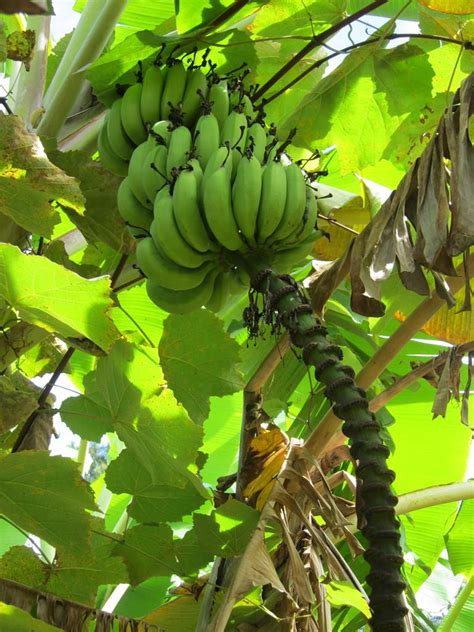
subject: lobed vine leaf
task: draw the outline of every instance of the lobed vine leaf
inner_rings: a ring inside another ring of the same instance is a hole
[[[90,489],[82,479],[75,463],[69,459],[57,456],[52,457],[46,452],[25,451],[5,455],[0,458],[0,512],[22,529],[44,539],[53,546],[62,546],[78,554],[82,554],[90,536],[91,518],[85,511],[95,509]]]
[[[237,367],[239,360],[239,346],[224,330],[222,322],[207,310],[195,311],[192,321],[194,326],[189,326],[189,318],[181,315],[170,315],[165,322],[163,334],[159,346],[159,354],[165,378],[176,397],[186,408],[191,418],[197,423],[201,423],[207,418],[210,409],[209,398],[213,396],[223,396],[239,391],[242,386],[242,380]]]

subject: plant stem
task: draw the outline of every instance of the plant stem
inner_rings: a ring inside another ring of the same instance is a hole
[[[97,138],[102,127],[106,113],[105,111],[85,123],[83,126],[67,135],[58,142],[58,149],[64,152],[69,151],[80,150],[87,151],[91,154],[95,151],[97,144]]]
[[[37,129],[38,134],[48,137],[57,137],[61,128],[70,112],[79,93],[86,80],[85,75],[86,67],[98,58],[105,47],[128,0],[107,0],[99,15],[94,8],[95,19],[88,13],[86,22],[93,21],[81,42],[74,41],[72,59],[65,69],[58,68],[57,72],[59,85],[54,89],[50,86],[48,92],[49,98],[45,98],[46,111]],[[103,2],[99,1],[92,6],[97,7]]]
[[[68,349],[61,359],[50,379],[41,392],[38,401],[38,407],[29,417],[24,424],[11,450],[12,453],[19,451],[23,442],[33,425],[39,413],[42,406],[46,401],[57,380],[66,367],[69,360],[74,352],[74,348],[68,348]]]
[[[265,92],[274,85],[300,61],[305,58],[308,54],[336,33],[341,29],[357,20],[361,17],[368,14],[373,10],[386,3],[389,0],[376,0],[321,33],[317,35],[297,53],[281,68],[255,93],[254,98],[256,100],[262,97]]]
[[[90,32],[95,22],[98,18],[107,1],[108,0],[88,0],[70,39],[65,51],[44,96],[43,104],[45,108],[49,108],[56,94],[72,71],[76,58],[80,52],[85,40]]]
[[[51,16],[28,16],[27,28],[33,30],[36,36],[34,52],[28,73],[23,65],[19,75],[14,91],[15,113],[23,118],[27,127],[31,129],[31,119],[33,112],[41,107],[46,75]]]
[[[462,610],[463,607],[469,597],[474,590],[474,574],[468,581],[457,597],[455,601],[452,605],[446,617],[439,628],[439,632],[448,632],[452,630],[453,626]]]
[[[286,328],[294,345],[302,349],[302,359],[305,364],[314,367],[316,379],[325,386],[325,396],[335,403],[334,410],[343,422],[343,432],[350,440],[351,455],[357,463],[356,471],[359,482],[357,507],[361,530],[369,543],[365,556],[372,569],[366,580],[371,587],[370,604],[373,614],[371,623],[374,632],[389,630],[393,632],[403,632],[406,610],[403,600],[404,585],[400,570],[403,563],[398,522],[395,517],[396,496],[392,492],[390,486],[396,476],[387,467],[387,459],[390,453],[380,437],[380,425],[368,408],[369,404],[365,392],[356,386],[352,368],[342,364],[342,349],[327,339],[327,331],[314,316],[311,307],[303,296],[294,280],[288,275],[278,276],[269,269],[252,262],[255,268],[251,270],[252,288],[263,295],[263,312],[259,312],[255,301],[248,309],[250,331],[255,333],[262,315],[268,324],[275,325],[274,318]]]
[[[84,469],[87,456],[88,452],[89,442],[85,439],[81,439],[79,445],[77,457],[77,461],[82,477],[84,477],[85,473]]]

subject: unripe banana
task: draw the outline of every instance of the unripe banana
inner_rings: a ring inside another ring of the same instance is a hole
[[[187,71],[187,81],[182,104],[183,116],[183,123],[188,127],[192,127],[196,121],[202,108],[202,99],[207,97],[208,89],[207,79],[204,73],[199,69],[194,68]]]
[[[165,288],[177,290],[186,290],[194,288],[201,284],[204,279],[211,268],[215,267],[214,262],[206,262],[199,267],[194,269],[186,268],[171,261],[166,256],[151,238],[145,238],[140,241],[136,250],[136,255],[138,266],[146,276]]]
[[[267,137],[265,129],[260,123],[253,123],[248,129],[247,135],[246,150],[251,148],[253,154],[262,165],[264,161],[265,150],[267,143]]]
[[[171,133],[168,148],[168,155],[166,169],[168,175],[171,175],[172,169],[178,169],[186,164],[188,159],[192,144],[192,138],[190,130],[185,126],[181,126],[174,129]]]
[[[280,252],[273,258],[272,266],[276,271],[287,272],[294,267],[304,264],[306,259],[312,251],[314,242],[320,235],[319,231],[313,230],[304,242]]]
[[[200,188],[203,177],[203,172],[200,164],[197,159],[194,158],[189,160],[186,164],[186,169],[193,171],[196,177],[198,193]]]
[[[154,219],[150,228],[150,234],[155,243],[159,246],[167,257],[175,263],[188,268],[196,268],[215,257],[209,253],[204,254],[196,251],[187,243],[180,233],[174,216],[173,205],[173,199],[168,185],[166,186],[155,199],[154,208]]]
[[[170,68],[168,69],[161,99],[161,117],[168,119],[173,108],[179,108],[182,103],[185,91],[187,77],[187,73],[182,61],[176,60]]]
[[[173,194],[173,202],[174,214],[177,225],[181,234],[188,244],[196,250],[200,252],[207,252],[211,246],[211,241],[202,218],[198,200],[198,180],[195,172],[189,168],[180,173],[175,183]]]
[[[123,99],[119,97],[113,104],[109,112],[107,123],[107,136],[111,149],[121,158],[127,161],[129,160],[135,148],[135,144],[130,139],[127,135],[123,126],[121,118],[121,108]]]
[[[148,153],[143,164],[142,182],[146,195],[147,199],[153,203],[158,192],[167,183],[166,176],[167,148],[163,145],[158,145]]]
[[[241,101],[240,107],[242,111],[248,119],[253,120],[256,114],[253,104],[248,94],[243,94]]]
[[[225,167],[219,167],[209,178],[204,185],[203,196],[204,213],[209,227],[219,243],[229,250],[233,251],[240,250],[245,251],[248,249],[239,234],[237,225],[232,211],[231,186],[227,171]]]
[[[212,111],[218,122],[221,129],[229,113],[230,106],[229,105],[229,96],[227,82],[223,80],[217,83],[213,83],[210,88],[208,97],[209,101],[212,105]]]
[[[143,172],[150,167],[146,165],[146,159],[151,150],[154,146],[156,141],[150,136],[146,141],[137,147],[133,153],[130,160],[128,172],[128,176],[132,192],[142,205],[150,209],[153,209],[153,200],[148,198],[144,187],[143,178]]]
[[[318,208],[315,192],[310,186],[306,186],[306,205],[302,220],[301,226],[298,226],[286,240],[289,243],[296,243],[305,241],[316,227]]]
[[[121,108],[121,121],[124,129],[128,137],[132,140],[135,145],[139,145],[146,140],[148,134],[141,117],[140,105],[143,87],[141,83],[136,83],[128,88],[123,96]]]
[[[285,170],[282,164],[277,162],[272,162],[265,165],[263,169],[261,198],[257,221],[257,242],[261,244],[272,234],[280,223],[282,217],[284,212],[287,192],[287,182]]]
[[[98,139],[98,148],[100,161],[104,167],[113,173],[119,176],[126,176],[128,171],[128,163],[118,156],[111,148],[108,140],[107,131],[107,118],[106,118],[99,134]]]
[[[144,76],[143,83],[143,88],[141,96],[140,108],[142,120],[147,124],[152,124],[161,119],[161,99],[165,81],[166,72],[165,68],[153,65],[149,67]]]
[[[256,243],[255,238],[262,186],[262,171],[260,163],[256,157],[244,155],[238,166],[235,179],[232,188],[232,201],[233,213],[238,226],[246,239],[253,247]]]
[[[154,137],[157,142],[162,143],[164,142],[165,145],[168,146],[171,133],[171,122],[168,120],[160,120],[151,127],[150,136]]]
[[[247,120],[245,114],[234,110],[229,114],[222,127],[221,132],[221,144],[224,145],[228,143],[232,149],[232,160],[233,174],[235,175],[236,170],[241,158],[246,144],[247,132]]]
[[[211,311],[216,312],[220,311],[227,303],[229,296],[229,281],[227,272],[220,272],[215,280],[212,294],[210,299],[206,302],[205,307]]]
[[[152,219],[152,215],[149,210],[142,206],[133,193],[130,187],[129,179],[125,178],[121,183],[117,192],[117,204],[120,215],[129,226],[130,233],[134,236],[143,236],[143,232],[148,232]]]
[[[203,192],[206,185],[207,181],[214,172],[221,167],[225,167],[229,180],[231,180],[232,172],[232,162],[231,153],[227,147],[219,147],[210,157],[205,168],[200,188],[200,199],[203,200]]]
[[[286,201],[283,215],[280,223],[270,238],[270,242],[283,241],[297,228],[303,226],[303,219],[306,203],[306,185],[304,177],[300,168],[296,163],[292,163],[285,168],[287,186]]]
[[[151,300],[160,308],[170,313],[184,314],[200,308],[208,302],[212,294],[214,285],[214,280],[219,270],[213,269],[207,275],[200,285],[191,289],[182,291],[178,291],[162,287],[151,279],[148,279],[146,285],[147,292]]]
[[[211,155],[219,148],[220,142],[220,131],[217,118],[212,114],[206,114],[200,117],[196,124],[194,139],[197,156],[202,168],[204,170]]]

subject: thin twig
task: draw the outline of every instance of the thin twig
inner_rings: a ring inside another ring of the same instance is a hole
[[[311,51],[319,46],[326,40],[343,28],[387,2],[389,0],[376,0],[355,13],[347,17],[324,31],[315,37],[295,55],[260,88],[255,94],[255,99],[258,99],[274,85],[300,61],[308,55]]]
[[[344,230],[351,233],[352,234],[357,235],[361,234],[359,232],[341,223],[318,212],[317,217]]]
[[[444,36],[439,36],[417,33],[411,34],[388,34],[381,37],[368,39],[348,46],[325,57],[318,60],[309,66],[290,82],[274,93],[267,99],[262,99],[262,105],[266,105],[280,96],[313,71],[325,63],[336,57],[347,53],[351,51],[368,45],[385,41],[403,38],[414,39],[425,39],[457,44],[467,49],[471,47],[471,43],[461,41]],[[294,62],[294,58],[290,61]]]
[[[61,359],[50,379],[41,392],[38,399],[38,408],[32,412],[22,427],[18,436],[11,450],[12,453],[16,452],[20,449],[21,445],[32,427],[40,411],[41,407],[45,404],[48,397],[57,380],[64,370],[68,362],[75,350],[73,347],[69,347]]]
[[[123,254],[120,259],[114,271],[111,276],[111,289],[114,290],[115,288],[116,283],[120,275],[123,270],[128,258],[128,254]]]

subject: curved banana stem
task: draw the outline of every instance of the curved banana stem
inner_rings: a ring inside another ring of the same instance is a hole
[[[388,448],[382,443],[379,424],[369,409],[369,404],[365,392],[355,385],[353,368],[342,364],[342,349],[327,339],[327,331],[314,316],[311,307],[290,275],[279,275],[261,265],[257,272],[253,274],[252,287],[257,293],[263,294],[263,312],[259,311],[258,305],[252,301],[247,316],[250,331],[253,326],[258,330],[258,322],[263,317],[270,324],[280,323],[288,330],[292,344],[302,349],[302,359],[306,365],[314,367],[316,379],[326,386],[325,395],[335,404],[334,409],[339,418],[344,419],[343,433],[349,437],[351,454],[357,463],[358,492],[357,511],[361,531],[369,543],[365,556],[371,567],[367,580],[371,587],[370,604],[373,614],[371,625],[374,631],[384,631],[401,632],[405,631],[404,618],[407,612],[403,599],[404,583],[400,571],[403,561],[400,543],[399,524],[395,516],[395,507],[397,500],[390,487],[395,477],[394,473],[387,468]]]

